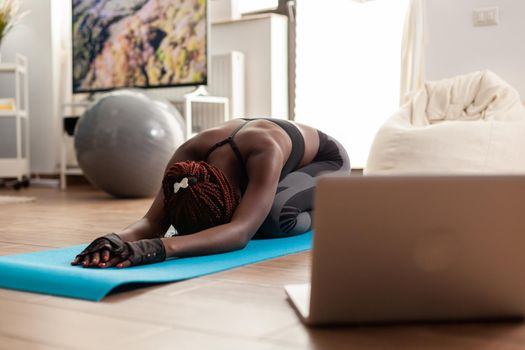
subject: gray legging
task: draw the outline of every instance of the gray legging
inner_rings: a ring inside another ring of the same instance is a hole
[[[311,215],[313,207],[313,197],[315,184],[317,176],[328,173],[341,172],[350,172],[350,161],[347,153],[339,142],[326,134],[319,132],[320,143],[318,152],[313,161],[309,164],[288,174],[279,182],[275,198],[270,212],[254,238],[263,238],[286,237],[304,233],[311,229],[312,223]]]

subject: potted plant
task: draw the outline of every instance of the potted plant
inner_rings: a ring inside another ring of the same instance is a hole
[[[0,47],[1,49],[2,42],[5,37],[10,31],[29,11],[20,12],[20,0],[0,0]]]

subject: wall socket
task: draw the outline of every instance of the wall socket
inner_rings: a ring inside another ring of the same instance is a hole
[[[473,11],[473,26],[490,26],[499,24],[499,7],[487,7],[483,8],[475,8]]]

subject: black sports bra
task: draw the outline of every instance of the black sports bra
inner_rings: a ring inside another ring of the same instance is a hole
[[[290,155],[281,172],[280,179],[281,180],[292,171],[296,169],[304,155],[305,145],[302,135],[297,127],[288,121],[280,119],[264,118],[259,118],[247,119],[243,118],[246,122],[240,125],[234,130],[230,136],[223,140],[218,142],[211,147],[206,154],[205,159],[206,161],[213,151],[224,145],[229,144],[231,148],[238,160],[241,172],[243,174],[240,185],[241,191],[243,194],[247,187],[249,179],[248,176],[245,163],[240,151],[234,140],[235,135],[248,123],[255,120],[268,120],[278,125],[289,135],[292,142],[292,149]]]

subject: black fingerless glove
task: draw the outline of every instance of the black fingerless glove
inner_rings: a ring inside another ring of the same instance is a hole
[[[166,253],[164,245],[159,237],[154,239],[146,239],[133,242],[125,242],[126,249],[126,253],[128,256],[128,260],[134,265],[141,265],[155,263],[164,261],[166,258]]]
[[[125,244],[122,240],[116,233],[111,233],[104,236],[100,237],[96,239],[83,250],[77,257],[83,257],[100,251],[106,249],[110,251],[111,255],[120,255],[125,252],[126,248]]]

